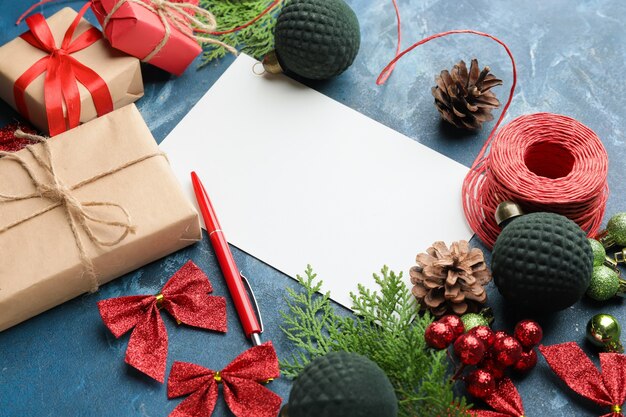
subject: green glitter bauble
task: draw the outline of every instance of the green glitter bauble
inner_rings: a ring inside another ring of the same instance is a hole
[[[621,246],[626,246],[626,212],[622,212],[615,215],[610,219],[607,225],[606,229],[610,237],[615,244]]]
[[[586,293],[591,298],[598,301],[605,301],[616,295],[620,286],[619,274],[612,269],[602,265],[594,267],[591,277],[591,281]]]
[[[593,266],[593,256],[590,244],[585,234],[577,224],[565,217],[557,214],[540,212],[524,215],[513,219],[505,226],[495,243],[492,254],[492,270],[494,281],[498,289],[509,305],[516,307],[521,310],[542,313],[565,309],[581,299],[589,285]]]
[[[360,31],[358,19],[352,9],[342,0],[291,0],[286,3],[277,19],[275,29],[275,49],[278,60],[281,66],[285,71],[292,72],[302,77],[317,80],[327,79],[343,73],[353,62],[358,52],[360,45]]]
[[[280,416],[299,417],[396,417],[398,412],[398,404],[393,387],[384,372],[373,361],[356,353],[342,352],[332,352],[318,358],[305,367],[294,383],[290,394],[288,403]]]
[[[468,313],[461,316],[461,320],[464,324],[465,332],[469,332],[472,328],[480,326],[489,326],[489,320],[481,314],[473,313]]]
[[[598,266],[603,265],[606,255],[606,251],[603,245],[598,241],[594,239],[589,238],[588,240],[591,246],[593,255],[593,263],[594,267]]]
[[[608,314],[597,314],[591,318],[587,324],[586,331],[587,339],[596,346],[603,348],[604,351],[622,353],[624,351],[620,342],[621,331],[619,323],[616,318]]]

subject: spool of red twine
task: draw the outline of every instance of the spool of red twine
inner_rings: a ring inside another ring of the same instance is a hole
[[[463,186],[463,201],[466,218],[472,229],[487,246],[492,247],[501,230],[495,221],[494,214],[499,203],[506,200],[516,201],[526,212],[548,211],[561,214],[573,220],[590,235],[595,235],[600,227],[609,192],[607,181],[608,159],[606,151],[597,135],[589,127],[570,117],[549,113],[536,113],[518,117],[500,129],[488,143],[490,147],[488,152],[481,152],[466,177]]]
[[[497,131],[511,103],[516,84],[517,73],[514,57],[506,44],[492,35],[471,30],[453,30],[429,36],[400,52],[399,37],[396,55],[380,74],[376,84],[383,84],[391,74],[398,60],[418,46],[438,38],[456,34],[472,34],[488,38],[500,44],[506,51],[511,61],[513,78],[509,97],[493,129],[474,162],[464,181],[462,191],[464,212],[469,225],[485,245],[492,248],[501,230],[495,220],[495,211],[499,203],[508,200],[516,201],[526,212],[547,211],[561,214],[574,221],[590,236],[596,235],[600,227],[609,193],[607,180],[608,170],[608,155],[598,136],[589,128],[573,118],[551,113],[537,113],[518,117]],[[396,0],[392,0],[397,17],[399,35],[401,22]]]

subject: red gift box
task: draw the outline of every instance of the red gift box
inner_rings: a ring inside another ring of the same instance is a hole
[[[202,49],[198,42],[222,43],[205,35],[214,30],[216,26],[214,16],[207,11],[198,7],[198,0],[187,1],[175,0],[92,0],[92,9],[103,28],[103,32],[113,47],[176,75],[181,75],[194,59],[201,53]],[[199,14],[204,18],[205,22],[199,21]],[[195,34],[196,30],[204,34],[199,36]]]

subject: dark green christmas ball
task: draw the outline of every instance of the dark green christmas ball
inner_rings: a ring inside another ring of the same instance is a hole
[[[540,212],[528,214],[512,219],[504,228],[495,243],[492,255],[492,270],[494,281],[499,291],[509,304],[521,310],[540,313],[552,312],[565,309],[581,299],[589,285],[593,266],[593,256],[590,244],[585,234],[577,224],[565,217],[557,214]]]
[[[369,359],[356,353],[340,352],[333,352],[314,360],[308,365],[297,378],[294,383],[290,394],[288,403],[281,413],[281,417],[396,417],[398,412],[398,404],[392,385],[383,371],[373,362]]]
[[[352,9],[342,0],[289,0],[278,16],[275,28],[275,49],[278,60],[283,70],[291,72],[305,78],[317,80],[327,79],[343,73],[354,61],[360,46],[360,31],[358,19]]]

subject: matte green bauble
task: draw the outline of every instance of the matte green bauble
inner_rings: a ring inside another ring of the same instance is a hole
[[[277,19],[275,29],[275,51],[280,65],[284,71],[291,72],[305,78],[317,80],[328,79],[344,72],[353,62],[358,52],[360,45],[360,31],[358,19],[352,9],[342,0],[291,0],[286,3]]]
[[[281,417],[396,417],[398,413],[398,403],[392,385],[383,371],[373,362],[369,359],[356,353],[340,352],[333,352],[316,359],[305,368],[295,381],[290,394],[288,403],[281,412]]]
[[[524,311],[540,313],[552,312],[565,309],[581,299],[589,285],[593,266],[593,256],[590,244],[585,234],[577,224],[565,217],[557,214],[540,212],[520,216],[512,219],[504,228],[495,243],[492,255],[492,270],[494,281],[498,289],[509,305]]]
[[[603,265],[606,255],[606,251],[603,245],[599,241],[595,239],[589,238],[589,242],[591,246],[593,255],[593,263],[594,267],[598,266]]]
[[[591,298],[598,301],[605,301],[615,296],[620,291],[621,285],[619,274],[614,269],[601,265],[593,268],[590,284],[586,293]]]

